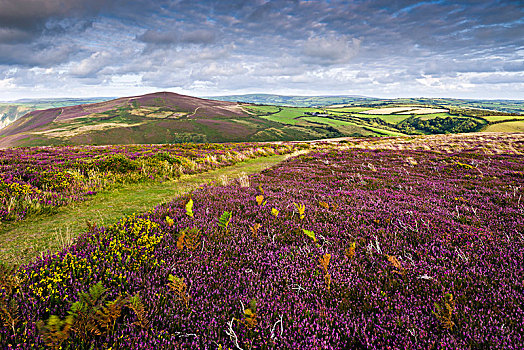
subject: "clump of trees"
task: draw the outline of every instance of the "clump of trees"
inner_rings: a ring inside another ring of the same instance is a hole
[[[409,134],[420,133],[420,132],[433,134],[456,133],[476,132],[486,125],[486,122],[478,119],[467,117],[437,117],[433,119],[424,120],[419,117],[412,116],[395,125],[399,131]]]

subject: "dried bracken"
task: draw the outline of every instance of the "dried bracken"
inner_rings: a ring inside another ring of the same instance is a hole
[[[330,207],[328,203],[323,201],[319,201],[319,205],[324,208],[327,209],[331,208]]]
[[[261,227],[261,224],[257,223],[256,223],[252,226],[250,226],[250,230],[251,232],[253,237],[256,238],[258,235],[258,231]]]
[[[135,325],[144,328],[148,327],[150,322],[148,319],[145,307],[143,303],[139,293],[134,294],[136,295],[129,297],[127,305],[130,309],[132,309],[135,314],[138,320],[134,322]]]
[[[201,242],[201,230],[195,226],[190,228],[186,228],[180,231],[179,237],[177,241],[177,249],[183,250],[185,246],[189,251],[194,251],[200,246]]]
[[[187,285],[185,282],[183,277],[179,277],[171,275],[169,275],[168,280],[168,286],[175,297],[175,300],[181,301],[185,308],[189,308],[189,295],[187,291]]]
[[[347,258],[351,260],[352,259],[353,259],[356,253],[356,242],[352,242],[349,248],[346,248],[346,249],[344,253]]]
[[[446,329],[451,330],[455,324],[452,320],[452,317],[455,310],[455,302],[452,294],[447,292],[442,298],[441,302],[434,304],[435,309],[433,313],[439,322],[442,328]]]
[[[319,258],[319,263],[322,270],[324,274],[324,279],[326,286],[327,290],[330,291],[331,287],[331,276],[328,271],[328,267],[331,259],[331,255],[329,254],[325,254],[320,257]]]
[[[249,304],[249,307],[243,310],[244,317],[242,321],[246,326],[248,329],[252,329],[257,326],[258,321],[257,318],[258,318],[257,313],[257,303],[255,299],[252,299]]]
[[[398,274],[401,275],[405,275],[406,271],[405,269],[400,262],[395,256],[389,255],[386,254],[387,260],[392,264],[395,269],[393,272]]]

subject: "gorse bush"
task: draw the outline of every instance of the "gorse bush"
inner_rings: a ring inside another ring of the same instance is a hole
[[[139,165],[136,161],[129,158],[122,154],[116,154],[110,156],[95,163],[94,164],[99,170],[104,171],[109,171],[117,173],[125,173],[139,169]]]

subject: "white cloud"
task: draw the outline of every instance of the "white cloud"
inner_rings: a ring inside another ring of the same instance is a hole
[[[99,52],[95,52],[89,57],[77,63],[73,63],[69,72],[72,75],[78,77],[91,77],[100,71],[109,64],[111,63],[112,55],[108,52],[103,51]]]

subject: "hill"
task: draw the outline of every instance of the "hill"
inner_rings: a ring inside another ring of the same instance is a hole
[[[97,98],[67,98],[45,99],[24,99],[11,102],[4,102],[0,103],[0,130],[31,111],[45,109],[91,103],[106,101],[112,99],[107,97],[99,97]]]
[[[1,299],[0,349],[85,349],[90,348],[183,349],[522,349],[523,245],[522,187],[524,134],[471,134],[349,140],[345,143],[317,144],[311,151],[289,159],[255,175],[201,187],[141,213],[130,214],[111,224],[100,224],[103,213],[74,239],[69,230],[57,231],[54,249],[17,268],[0,264]],[[207,159],[207,169],[231,161],[275,145],[210,145],[196,145],[26,148],[3,151],[0,167],[11,167],[14,186],[3,186],[10,194],[16,189],[20,199],[35,206],[27,197],[61,199],[48,192],[51,188],[79,189],[99,178],[110,168],[107,179],[141,180],[137,192],[143,192],[142,180],[153,186],[178,164],[189,170]],[[19,236],[7,234],[0,236],[12,248],[13,259],[25,253],[23,247],[33,250],[33,244],[14,245]],[[23,231],[28,240],[48,245],[37,227]],[[41,171],[21,166],[20,160],[36,159]],[[93,165],[74,176],[66,169],[79,169],[78,165]],[[27,217],[34,222],[50,219],[48,215]],[[151,173],[139,166],[127,171],[136,162],[149,166]],[[122,203],[120,187],[113,198]],[[25,183],[32,173],[41,178]],[[89,204],[101,206],[98,196]]]
[[[0,147],[93,144],[97,145],[116,144],[158,144],[188,142],[252,142],[310,140],[343,137],[393,136],[474,132],[497,130],[509,132],[522,130],[524,126],[524,115],[514,112],[520,111],[521,101],[505,102],[489,101],[483,104],[468,104],[462,100],[430,99],[407,99],[381,100],[355,96],[346,98],[336,97],[289,97],[274,95],[247,95],[258,101],[261,96],[281,104],[287,97],[289,103],[330,104],[323,107],[295,107],[215,100],[187,96],[169,92],[160,92],[141,96],[125,97],[96,103],[65,106],[33,111],[0,130]],[[512,113],[501,110],[504,106]]]
[[[352,104],[358,102],[364,102],[368,100],[373,101],[377,99],[360,96],[290,96],[270,94],[247,94],[243,95],[238,95],[218,96],[208,97],[217,100],[248,103],[268,105],[274,105],[294,107],[315,107],[342,104]]]
[[[494,111],[516,114],[524,114],[524,100],[486,100],[443,98],[405,98],[385,99],[372,97],[358,96],[293,96],[266,94],[246,94],[242,95],[230,95],[209,97],[216,100],[249,103],[264,105],[275,105],[293,107],[340,107],[344,106],[349,107],[376,107],[396,105],[408,105],[412,104],[459,108],[468,109],[476,109]]]
[[[134,144],[157,143],[198,142],[230,142],[247,141],[306,140],[322,138],[346,136],[346,134],[335,129],[326,124],[308,123],[301,125],[288,125],[264,118],[246,110],[244,105],[235,102],[219,101],[199,98],[167,92],[160,92],[141,96],[127,97],[97,103],[32,111],[0,131],[0,147],[53,145],[64,144]]]

